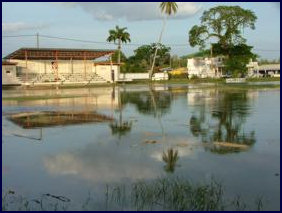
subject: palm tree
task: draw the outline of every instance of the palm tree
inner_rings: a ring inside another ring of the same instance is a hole
[[[120,65],[121,49],[121,45],[122,43],[126,43],[131,41],[130,39],[130,35],[127,31],[126,33],[127,28],[119,28],[119,26],[116,26],[115,29],[109,30],[109,37],[107,39],[108,42],[113,42],[118,45],[118,60],[119,68],[120,70]]]
[[[176,2],[162,2],[160,5],[161,12],[166,14],[166,15],[163,21],[163,26],[159,37],[158,44],[155,50],[153,61],[151,69],[149,73],[150,79],[152,79],[154,64],[155,66],[155,61],[157,54],[158,49],[158,45],[160,44],[165,27],[167,17],[171,15],[173,14],[171,13],[176,13],[178,8],[178,6]]]

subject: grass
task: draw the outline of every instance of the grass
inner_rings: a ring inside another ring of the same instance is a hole
[[[99,204],[89,193],[87,200],[78,205],[78,210],[131,210],[144,211],[151,210],[200,211],[212,211],[233,210],[237,211],[248,210],[263,210],[263,201],[261,197],[254,198],[254,203],[247,205],[242,197],[237,196],[233,199],[227,199],[224,194],[224,190],[222,185],[214,180],[207,183],[200,183],[196,184],[186,180],[178,178],[161,178],[151,181],[139,181],[135,182],[130,185],[119,184],[110,186],[106,184],[104,198]],[[63,196],[59,196],[48,194],[44,194],[37,198],[29,200],[20,196],[15,195],[15,192],[10,190],[2,196],[2,211],[13,210],[33,210],[46,211],[61,210],[63,211],[69,209],[71,202],[69,198]]]

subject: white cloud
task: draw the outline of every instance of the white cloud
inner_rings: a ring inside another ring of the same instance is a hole
[[[21,22],[15,22],[13,23],[2,23],[2,32],[6,33],[15,32],[23,31],[28,30],[37,30],[48,27],[48,25],[46,24],[32,24]]]
[[[72,7],[76,6],[80,7],[85,11],[91,14],[95,19],[107,21],[117,19],[125,19],[129,21],[155,20],[163,18],[159,8],[159,2],[99,2],[79,2],[75,3],[73,2],[71,3],[62,3],[61,5],[68,7]],[[186,18],[192,16],[199,11],[200,5],[196,3],[190,2],[178,2],[178,10],[176,15],[172,15],[172,18],[179,19]]]

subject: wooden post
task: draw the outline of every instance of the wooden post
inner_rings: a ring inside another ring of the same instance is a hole
[[[110,71],[111,79],[112,77],[112,68],[113,64],[112,63],[112,54],[110,54]],[[112,81],[113,79],[113,83],[114,82],[113,78]]]
[[[58,73],[59,75],[58,70],[59,72],[58,67],[58,51],[56,51],[56,70],[55,68],[56,72],[56,83],[58,80]]]
[[[72,56],[70,60],[71,60],[71,74],[73,74],[73,63]]]
[[[27,52],[25,49],[25,59],[26,67],[25,80],[26,84],[28,79],[27,72],[28,67],[27,64],[28,55],[27,57]]]
[[[86,81],[86,52],[84,52],[84,77]]]

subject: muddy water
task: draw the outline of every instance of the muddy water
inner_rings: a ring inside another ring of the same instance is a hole
[[[218,88],[206,88],[183,85],[161,85],[153,87],[133,86],[81,89],[39,90],[26,91],[18,90],[2,91],[2,97],[33,96],[41,97],[61,95],[63,98],[35,100],[11,100],[2,102],[2,192],[12,190],[29,198],[37,197],[44,193],[66,196],[76,203],[73,207],[79,209],[78,203],[86,200],[90,191],[96,209],[104,209],[104,194],[106,184],[126,184],[140,180],[154,180],[160,177],[176,176],[196,182],[204,182],[214,178],[222,183],[227,197],[240,195],[248,203],[258,196],[263,197],[264,209],[280,210],[280,89],[262,90],[226,90]],[[42,128],[24,129],[8,120],[10,114],[26,112],[55,111],[93,111],[114,117],[115,122],[99,122]]]

